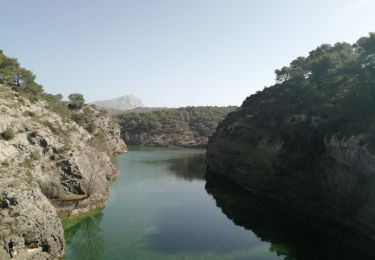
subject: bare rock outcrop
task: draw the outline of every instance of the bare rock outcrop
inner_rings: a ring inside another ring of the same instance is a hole
[[[109,187],[108,180],[112,179],[118,174],[109,157],[115,154],[126,152],[127,148],[120,136],[120,128],[111,118],[108,114],[88,106],[84,109],[92,111],[95,119],[91,121],[96,126],[94,131],[89,131],[79,124],[72,120],[68,120],[51,110],[47,101],[42,100],[31,102],[7,86],[0,84],[0,196],[2,207],[0,211],[0,259],[6,259],[12,257],[16,259],[56,259],[64,254],[64,239],[62,226],[59,217],[76,214],[105,206],[108,196]],[[16,199],[17,203],[10,203],[8,197]]]

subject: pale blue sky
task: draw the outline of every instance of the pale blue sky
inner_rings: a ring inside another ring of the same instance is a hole
[[[47,92],[67,94],[75,92],[83,93],[88,101],[110,98],[132,93],[142,98],[146,106],[227,105],[240,105],[245,97],[274,83],[274,70],[288,64],[291,60],[308,52],[322,43],[333,43],[337,41],[354,42],[357,38],[375,30],[375,0],[313,0],[309,1],[293,0],[117,0],[0,0],[0,47],[7,55],[18,58],[22,65],[35,73]]]

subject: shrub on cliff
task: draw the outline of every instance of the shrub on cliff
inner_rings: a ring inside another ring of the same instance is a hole
[[[69,107],[73,109],[81,109],[85,103],[85,100],[82,94],[76,93],[72,94],[71,93],[68,97],[69,101]]]
[[[15,135],[12,129],[9,128],[7,129],[3,132],[0,135],[2,139],[8,141],[14,138],[15,136]]]
[[[66,103],[62,101],[62,97],[61,94],[54,95],[45,93],[43,95],[43,99],[45,99],[48,103],[49,108],[54,112],[61,116],[63,119],[67,121],[71,119],[71,112],[68,108]]]

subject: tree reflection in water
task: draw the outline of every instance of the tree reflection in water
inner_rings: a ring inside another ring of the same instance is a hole
[[[344,227],[317,219],[295,209],[270,200],[264,199],[241,190],[235,185],[215,179],[208,178],[206,185],[206,191],[215,199],[217,207],[230,219],[237,225],[251,231],[263,241],[271,242],[269,250],[288,259],[310,260],[317,259],[375,259],[375,246],[374,242],[360,237]]]
[[[175,159],[169,160],[167,162],[169,166],[169,170],[177,177],[188,181],[199,180],[204,180],[205,178],[206,163],[205,162],[205,154],[203,153],[201,154],[197,154],[189,156],[181,157]]]
[[[73,218],[64,220],[65,232],[65,239],[67,244],[71,243],[74,238],[75,242],[73,244],[75,254],[73,258],[85,260],[86,259],[100,259],[104,248],[104,242],[100,227],[100,223],[104,214],[100,211],[92,214],[77,218]]]

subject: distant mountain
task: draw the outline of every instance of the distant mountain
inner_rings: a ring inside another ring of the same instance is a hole
[[[140,107],[144,107],[144,105],[141,99],[133,95],[126,95],[121,97],[107,100],[93,102],[92,104],[93,104],[101,108],[103,108],[112,111],[125,111]]]

